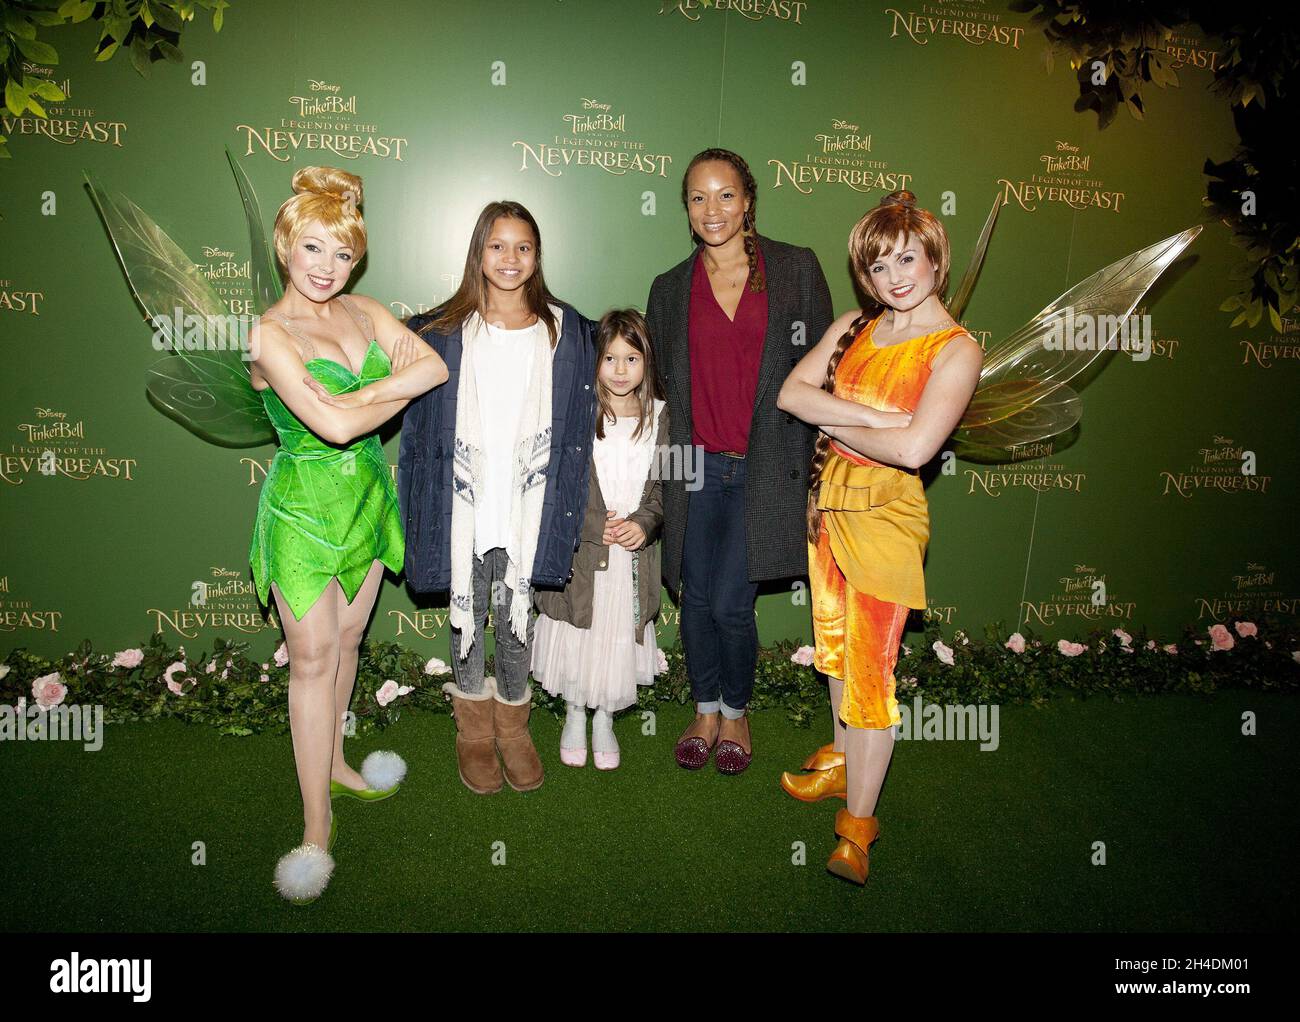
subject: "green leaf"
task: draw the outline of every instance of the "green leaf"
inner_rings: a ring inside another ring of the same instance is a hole
[[[143,77],[148,77],[150,65],[149,48],[143,35],[138,34],[132,39],[131,50],[131,62],[136,71]]]
[[[1278,309],[1271,304],[1267,306],[1270,321],[1275,331],[1281,333],[1283,329],[1281,317]]]
[[[36,39],[36,29],[34,24],[18,12],[7,7],[4,13],[5,28],[14,36],[18,38]]]
[[[182,51],[166,40],[160,39],[156,41],[155,45],[158,50],[168,61],[175,62],[181,62],[183,59]]]
[[[217,5],[213,17],[213,28],[215,32],[219,32],[222,27],[224,19],[224,10],[230,5],[226,0],[217,0]]]
[[[131,30],[132,22],[129,18],[109,15],[103,18],[103,23],[106,31],[119,43],[125,41]]]
[[[54,82],[43,79],[37,79],[32,91],[43,98],[50,101],[64,101],[67,97]]]
[[[34,63],[50,65],[58,64],[59,60],[57,52],[51,45],[39,40],[19,37],[15,39],[19,49],[27,59]]]
[[[18,82],[10,78],[5,84],[5,105],[14,116],[21,116],[27,107],[28,95]]]
[[[156,3],[151,9],[154,18],[160,28],[168,32],[181,33],[183,24],[181,17],[171,7],[164,3]]]
[[[113,40],[105,49],[98,53],[95,59],[98,62],[106,61],[112,57],[120,44],[117,40]]]

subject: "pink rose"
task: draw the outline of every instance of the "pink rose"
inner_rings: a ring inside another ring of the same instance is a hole
[[[1177,645],[1173,643],[1162,646],[1163,651],[1171,655],[1177,655],[1178,651]]]
[[[138,648],[134,648],[117,652],[112,661],[111,666],[132,669],[139,666],[142,662],[144,657],[142,650]]]
[[[58,671],[34,679],[32,687],[33,695],[37,703],[43,711],[62,703],[66,695],[67,690]]]
[[[1080,655],[1087,650],[1087,645],[1077,643],[1064,639],[1060,639],[1057,644],[1058,651],[1065,656],[1072,657]]]
[[[424,668],[425,675],[441,675],[449,673],[451,669],[446,663],[439,658],[434,657],[427,662]]]
[[[177,661],[169,665],[164,672],[163,677],[167,684],[173,691],[177,691],[177,688],[172,688],[175,674],[179,672],[185,672],[186,666],[183,661]]]
[[[1156,646],[1155,640],[1148,640],[1145,648],[1149,650],[1153,650]]]
[[[953,650],[940,640],[936,640],[931,646],[940,661],[948,665],[954,665]]]
[[[1005,647],[1017,654],[1021,654],[1025,651],[1026,645],[1024,637],[1019,632],[1015,632],[1005,643]]]
[[[223,668],[221,675],[222,680],[226,680],[229,675],[229,668]]]
[[[656,648],[656,674],[662,674],[667,672],[669,668],[667,657],[663,650]]]
[[[269,681],[269,675],[262,673],[259,678],[260,683],[265,683]]]
[[[215,673],[216,669],[216,663],[214,659],[206,665],[205,669],[205,673],[210,674]]]
[[[1121,645],[1125,647],[1129,646],[1132,638],[1130,634],[1120,628],[1115,628],[1112,633],[1114,636],[1119,638]]]
[[[1239,621],[1233,625],[1239,637],[1252,637],[1257,635],[1257,627],[1253,622]]]
[[[284,667],[289,661],[289,656],[287,650],[287,643],[283,640],[275,651],[273,657],[275,664],[279,667]]]
[[[377,703],[381,706],[386,706],[398,696],[398,684],[394,681],[389,679],[378,689],[375,695]]]
[[[1235,645],[1235,641],[1232,637],[1227,628],[1222,624],[1217,624],[1212,626],[1208,629],[1212,642],[1213,649],[1217,651],[1224,651],[1232,649]]]
[[[414,690],[412,686],[399,685],[397,689],[397,694],[399,697],[407,695]]]
[[[167,686],[171,692],[177,695],[182,695],[183,691],[182,684],[174,680],[167,680]]]
[[[800,647],[792,654],[790,658],[792,662],[802,666],[812,666],[814,661],[814,647],[805,645]]]

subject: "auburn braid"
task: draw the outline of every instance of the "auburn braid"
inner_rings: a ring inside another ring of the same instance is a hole
[[[740,176],[743,190],[750,203],[744,217],[743,242],[749,265],[748,289],[752,292],[763,292],[765,288],[765,274],[758,268],[758,249],[756,227],[756,214],[758,198],[758,189],[756,181],[746,161],[738,153],[722,148],[711,148],[702,151],[693,157],[683,174],[681,196],[683,206],[687,207],[687,181],[691,171],[697,164],[708,161],[720,161],[730,164]],[[693,243],[699,241],[692,230],[691,234]]]
[[[829,452],[830,437],[825,432],[819,432],[810,464],[809,476],[810,482],[807,509],[807,537],[810,543],[816,544],[819,538],[821,522],[821,512],[817,505],[820,488],[820,476]],[[833,393],[835,378],[838,364],[854,340],[873,316],[865,311],[858,316],[839,340],[827,364],[826,377],[822,385],[823,390]]]

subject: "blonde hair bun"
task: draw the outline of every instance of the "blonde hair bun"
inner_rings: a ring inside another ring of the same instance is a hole
[[[352,261],[354,265],[364,256],[367,240],[364,222],[359,210],[362,199],[362,183],[359,177],[341,169],[330,167],[304,167],[294,172],[292,180],[293,195],[283,202],[277,214],[272,236],[276,254],[282,268],[287,266],[291,247],[307,225],[316,220],[338,241],[353,248]]]
[[[338,168],[328,167],[303,167],[295,172],[292,181],[292,189],[295,194],[310,193],[329,195],[342,199],[350,192],[354,198],[355,204],[359,206],[363,203],[363,187],[361,179],[356,175]]]

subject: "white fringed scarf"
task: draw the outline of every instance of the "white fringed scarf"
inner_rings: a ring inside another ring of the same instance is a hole
[[[511,536],[507,550],[507,576],[513,590],[510,611],[510,628],[520,642],[525,642],[531,602],[531,572],[539,536],[551,439],[552,351],[545,328],[535,334],[533,360],[515,442],[511,488]],[[459,657],[465,660],[474,638],[473,578],[475,514],[475,497],[484,478],[480,411],[473,363],[476,339],[485,326],[477,312],[467,319],[462,330],[462,354],[458,386],[453,473],[453,497],[451,539],[451,581],[449,624],[462,633]],[[562,325],[563,310],[550,305],[558,330]]]

